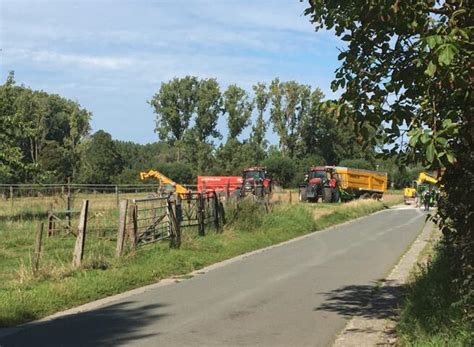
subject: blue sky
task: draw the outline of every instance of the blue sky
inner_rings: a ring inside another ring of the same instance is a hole
[[[144,143],[156,141],[158,136],[153,132],[155,116],[147,102],[159,88],[161,83],[175,77],[194,75],[204,78],[217,78],[222,87],[235,83],[250,91],[252,85],[260,81],[269,82],[275,77],[285,80],[293,80],[321,88],[328,98],[334,96],[329,87],[334,71],[338,65],[337,56],[342,43],[329,32],[316,32],[303,14],[306,4],[295,0],[262,0],[258,1],[216,0],[134,0],[0,0],[0,74],[3,82],[10,70],[14,70],[18,83],[73,99],[93,113],[92,124],[93,130],[103,129],[111,133],[114,138]],[[224,127],[222,119],[219,125],[221,131]],[[275,140],[273,135],[269,134],[271,142]]]

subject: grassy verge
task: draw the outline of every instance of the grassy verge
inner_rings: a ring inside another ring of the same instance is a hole
[[[449,267],[449,261],[444,248],[440,243],[433,247],[429,247],[426,255],[429,259],[424,265],[420,265],[408,287],[408,293],[403,306],[397,329],[400,344],[406,346],[474,346],[474,324],[467,317],[468,312],[465,312],[465,307],[459,294],[453,288],[451,281],[451,273]]]
[[[208,265],[254,250],[282,242],[313,231],[319,230],[386,208],[387,204],[399,203],[401,198],[387,199],[385,203],[374,201],[356,201],[345,204],[292,204],[284,203],[276,205],[271,213],[267,214],[251,204],[242,204],[237,218],[233,219],[221,234],[210,232],[204,237],[199,237],[191,231],[184,235],[181,250],[170,250],[167,243],[159,243],[142,247],[135,253],[119,259],[113,258],[114,243],[106,240],[99,242],[89,238],[89,249],[84,266],[78,270],[71,270],[70,262],[71,239],[58,239],[49,241],[44,251],[40,273],[36,276],[32,276],[29,270],[29,258],[32,248],[34,236],[34,225],[31,221],[30,231],[25,230],[25,224],[21,224],[22,232],[16,234],[13,223],[8,230],[0,232],[0,243],[8,246],[0,252],[0,326],[10,326],[43,317],[52,313],[107,296],[158,281],[163,278],[185,274]],[[228,215],[232,216],[232,211],[228,210]]]

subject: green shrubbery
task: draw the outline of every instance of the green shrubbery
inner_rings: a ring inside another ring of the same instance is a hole
[[[465,312],[468,305],[464,302],[459,290],[454,289],[452,284],[453,274],[450,268],[450,258],[444,245],[438,245],[434,257],[427,265],[422,266],[416,274],[414,281],[408,286],[408,294],[401,315],[401,319],[397,329],[401,342],[405,345],[450,346],[474,346],[474,327],[472,319],[472,312]]]

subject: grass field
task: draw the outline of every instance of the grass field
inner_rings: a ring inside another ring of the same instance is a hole
[[[290,204],[288,192],[282,192],[282,197],[269,214],[251,204],[242,204],[237,218],[231,220],[222,233],[209,232],[205,237],[198,237],[196,231],[188,231],[183,236],[183,243],[179,250],[169,249],[167,241],[142,247],[120,259],[114,258],[115,244],[115,233],[117,222],[114,194],[95,203],[91,198],[91,211],[102,211],[101,224],[93,231],[87,231],[85,258],[82,268],[75,270],[71,267],[71,263],[74,240],[72,236],[57,236],[44,239],[40,269],[34,277],[31,270],[31,258],[38,219],[34,215],[27,218],[0,218],[0,326],[8,326],[43,317],[49,314],[93,300],[157,281],[163,278],[187,273],[213,263],[253,250],[278,243],[292,238],[383,209],[388,205],[400,203],[403,197],[397,194],[386,194],[383,203],[371,200],[360,200],[342,204],[300,204],[295,193]],[[111,230],[103,234],[97,233],[102,229]],[[232,208],[228,207],[228,216],[232,216]],[[45,206],[39,206],[37,211]]]

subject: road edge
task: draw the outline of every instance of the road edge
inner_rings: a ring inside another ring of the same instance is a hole
[[[355,317],[349,320],[345,327],[337,336],[332,346],[334,347],[383,346],[395,346],[396,342],[393,333],[398,315],[395,309],[391,317],[383,318]],[[390,272],[380,287],[383,290],[377,291],[381,294],[373,296],[371,303],[379,302],[388,299],[384,296],[388,292],[392,292],[393,296],[388,300],[395,299],[399,304],[402,298],[403,293],[395,288],[399,288],[407,283],[414,268],[418,261],[419,256],[430,240],[433,234],[433,229],[436,225],[428,219],[417,237]]]

